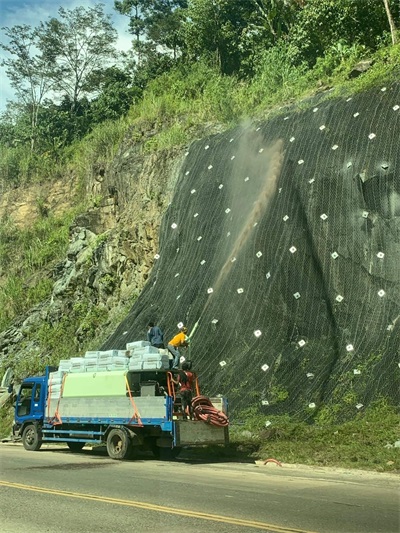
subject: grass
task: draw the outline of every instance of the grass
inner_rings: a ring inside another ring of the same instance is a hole
[[[113,159],[116,154],[122,140],[127,132],[129,125],[125,119],[120,119],[116,121],[105,121],[97,126],[85,137],[81,140],[77,141],[66,149],[66,157],[69,162],[67,167],[79,177],[81,182],[85,184],[89,176],[96,172],[95,166],[104,166]]]
[[[245,119],[262,119],[281,112],[281,108],[308,97],[325,87],[334,88],[326,97],[331,98],[363,91],[382,83],[397,79],[400,75],[400,45],[383,47],[378,52],[371,54],[363,48],[355,45],[347,48],[343,47],[339,50],[333,49],[327,53],[325,57],[319,59],[313,69],[309,69],[302,65],[295,67],[291,65],[289,51],[274,48],[267,50],[256,74],[249,82],[232,77],[223,77],[217,74],[215,70],[201,63],[196,64],[188,71],[183,72],[179,69],[163,75],[152,83],[146,91],[143,100],[129,112],[127,119],[131,124],[136,124],[140,127],[152,125],[157,130],[145,147],[149,151],[180,146],[188,142],[196,129],[207,123],[220,124],[227,128],[236,125]],[[371,68],[355,79],[349,78],[349,74],[359,61],[368,58],[373,62]]]
[[[400,448],[394,447],[394,443],[400,439],[400,427],[398,413],[396,409],[383,400],[370,406],[364,413],[360,413],[352,420],[342,423],[321,425],[316,423],[308,424],[292,420],[287,417],[269,417],[270,425],[260,429],[260,423],[265,421],[265,417],[256,421],[249,421],[243,425],[234,425],[232,429],[232,446],[236,453],[246,453],[257,459],[275,458],[282,462],[313,465],[334,466],[385,471],[400,472]]]
[[[384,472],[400,473],[400,447],[395,447],[394,443],[400,440],[398,412],[383,401],[369,407],[364,414],[351,421],[340,424],[331,424],[324,426],[295,421],[286,416],[278,417],[270,417],[271,425],[265,428],[265,417],[252,417],[241,423],[233,421],[230,427],[230,442],[227,447],[213,446],[196,449],[185,450],[181,457],[200,460],[209,459],[240,462],[264,461],[269,458],[274,458],[282,463],[357,469]]]
[[[11,409],[7,404],[0,408],[0,439],[6,438],[10,435],[12,427],[13,421],[13,414],[15,410]]]
[[[73,219],[79,211],[83,210],[83,206],[77,206],[61,217],[49,217],[39,218],[32,226],[25,229],[18,229],[9,221],[5,220],[0,228],[0,252],[1,256],[0,273],[0,330],[6,329],[15,317],[27,311],[33,306],[43,301],[51,295],[53,285],[51,266],[64,259],[69,241],[69,228]]]

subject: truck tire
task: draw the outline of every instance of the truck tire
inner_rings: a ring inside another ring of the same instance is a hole
[[[117,460],[122,460],[129,457],[131,452],[131,441],[128,432],[121,428],[115,428],[110,431],[108,435],[106,444],[107,448],[107,452],[110,458]]]
[[[72,452],[78,452],[82,450],[85,445],[85,443],[83,442],[67,442],[67,445]]]
[[[25,449],[29,451],[37,451],[41,448],[42,442],[38,427],[36,424],[29,424],[24,428],[22,436],[22,442]]]

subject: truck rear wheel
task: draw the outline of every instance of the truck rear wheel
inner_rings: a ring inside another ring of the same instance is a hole
[[[107,452],[110,458],[117,460],[121,460],[129,457],[131,450],[131,443],[129,435],[124,429],[116,428],[110,431],[107,437]]]
[[[29,451],[37,451],[41,448],[42,442],[40,434],[37,425],[33,424],[28,424],[25,428],[22,435],[22,442],[25,449]]]
[[[82,450],[85,444],[84,442],[67,442],[67,444],[69,448],[72,452],[77,452]]]

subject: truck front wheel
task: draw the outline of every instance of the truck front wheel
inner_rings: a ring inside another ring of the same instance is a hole
[[[25,449],[31,451],[37,451],[41,448],[42,442],[37,425],[33,424],[28,424],[25,428],[22,435],[22,442]]]
[[[129,457],[131,450],[131,443],[129,435],[124,429],[115,428],[110,431],[107,437],[107,452],[110,458],[117,460],[121,460]]]

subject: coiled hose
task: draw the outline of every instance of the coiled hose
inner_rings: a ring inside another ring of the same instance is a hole
[[[212,405],[211,401],[207,397],[203,396],[195,396],[192,401],[192,409],[195,420],[200,420],[208,423],[215,426],[222,427],[228,426],[229,420],[227,416]]]

